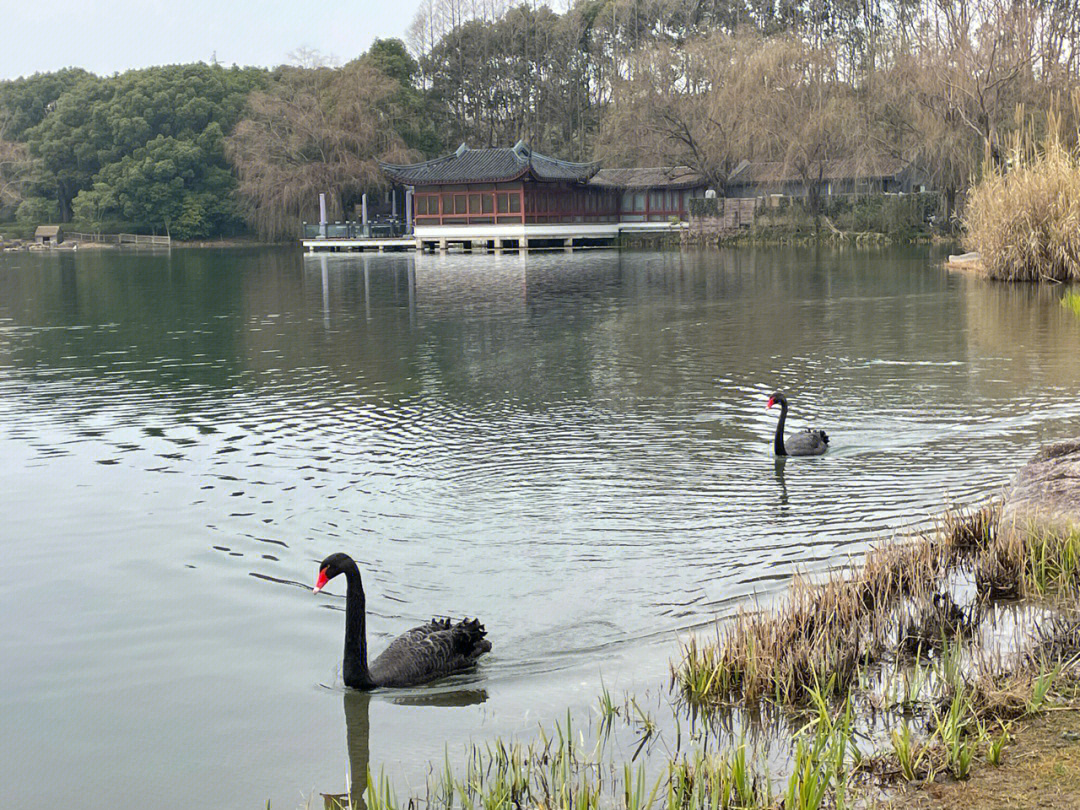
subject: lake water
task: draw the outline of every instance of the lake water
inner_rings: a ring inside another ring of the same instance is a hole
[[[1079,433],[1080,320],[1058,304],[1060,289],[993,285],[942,271],[939,253],[927,248],[874,251],[755,250],[691,253],[303,257],[295,250],[0,255],[0,795],[5,806],[214,808],[322,806],[317,793],[342,791],[351,754],[392,775],[403,790],[422,783],[429,761],[498,735],[526,738],[567,711],[588,712],[601,689],[662,692],[679,640],[758,593],[776,592],[796,569],[822,570],[955,501],[972,502],[996,492],[1040,443]],[[476,673],[432,688],[349,696],[340,684],[343,582],[312,595],[317,560],[339,549],[356,556],[366,577],[371,648],[436,613],[481,616],[495,647]],[[828,456],[775,463],[770,450],[776,414],[763,406],[774,388],[785,389],[793,406],[788,427],[823,426],[833,439]]]

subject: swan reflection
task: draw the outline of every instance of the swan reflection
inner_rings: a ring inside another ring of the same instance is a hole
[[[373,692],[350,689],[344,691],[344,705],[346,738],[349,766],[349,784],[352,792],[336,794],[322,793],[325,810],[367,810],[364,795],[371,762],[370,749],[370,721],[369,710]],[[402,706],[461,707],[484,703],[489,698],[485,689],[423,689],[397,695],[384,693],[391,704]]]
[[[486,702],[488,695],[486,689],[458,689],[434,690],[428,689],[415,691],[392,698],[392,702],[397,705],[408,706],[460,707],[480,704]]]
[[[783,456],[774,456],[774,475],[781,488],[780,502],[782,506],[788,506],[788,495],[785,477],[785,469],[787,461],[787,457]]]

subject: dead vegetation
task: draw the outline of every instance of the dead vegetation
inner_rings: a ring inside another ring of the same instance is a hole
[[[861,566],[833,571],[817,583],[801,576],[795,578],[782,602],[773,610],[743,609],[734,620],[718,627],[716,642],[701,643],[694,637],[685,645],[683,660],[672,668],[672,679],[690,705],[703,706],[735,700],[751,704],[763,699],[789,704],[804,703],[809,686],[830,683],[834,695],[846,694],[861,668],[901,649],[913,651],[919,647],[919,640],[936,640],[951,625],[957,632],[964,623],[951,596],[940,591],[946,576],[962,560],[993,544],[997,507],[989,506],[967,515],[950,511],[936,529],[909,542],[879,545],[867,552]]]
[[[690,706],[705,707],[736,703],[751,705],[765,699],[784,705],[803,705],[811,689],[827,684],[832,697],[847,695],[867,666],[939,654],[946,644],[967,641],[978,647],[983,619],[991,606],[1014,599],[1043,600],[1080,594],[1080,533],[1015,528],[999,532],[999,507],[993,504],[971,512],[950,511],[930,530],[911,540],[880,545],[867,552],[861,565],[834,571],[818,581],[796,576],[781,602],[771,610],[744,608],[733,620],[718,626],[715,640],[704,643],[693,637],[685,646],[682,660],[672,666],[672,682]],[[1080,648],[1080,625],[1070,611],[1055,604],[1040,613],[1038,621],[1024,630],[1028,638],[1012,644],[1018,651],[1032,645],[1016,666],[1061,659]],[[975,594],[966,599],[953,591],[966,581]]]
[[[1000,164],[988,160],[986,176],[971,191],[965,218],[967,246],[980,254],[983,270],[989,278],[1008,281],[1080,281],[1080,153],[1065,141],[1060,117],[1052,112],[1047,116],[1045,136],[1038,137],[1031,121],[1018,127],[1008,159]],[[1079,93],[1073,97],[1073,108],[1080,107]],[[1023,122],[1024,111],[1021,107],[1016,116]]]

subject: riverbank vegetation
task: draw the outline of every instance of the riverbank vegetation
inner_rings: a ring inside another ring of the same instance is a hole
[[[201,64],[151,68],[102,78],[74,68],[0,83],[0,219],[115,221],[184,238],[204,238],[251,228],[268,240],[296,234],[301,220],[315,218],[318,190],[328,192],[332,218],[353,217],[360,193],[381,187],[375,161],[423,159],[453,149],[463,140],[474,146],[505,146],[523,138],[539,151],[574,160],[602,159],[609,165],[688,165],[720,189],[741,160],[777,161],[808,190],[805,205],[814,228],[856,233],[889,227],[898,239],[911,228],[865,209],[845,225],[824,212],[831,203],[822,169],[833,159],[868,168],[884,159],[911,161],[936,197],[932,223],[937,230],[953,230],[969,184],[982,175],[985,155],[991,167],[1005,167],[1018,104],[1059,116],[1070,147],[1076,130],[1075,112],[1056,102],[1080,87],[1080,33],[1060,4],[993,0],[876,0],[869,2],[754,4],[727,1],[644,4],[612,0],[576,0],[562,14],[544,6],[425,0],[404,42],[385,40],[339,66],[307,50],[290,65],[270,70]]]
[[[952,237],[952,224],[939,220],[943,202],[937,193],[925,192],[901,195],[870,195],[824,197],[815,211],[809,201],[796,198],[781,198],[776,205],[760,207],[755,216],[753,225],[745,231],[722,239],[719,244],[797,244],[808,241],[841,244],[882,244],[892,242],[908,243],[931,240],[939,236]]]
[[[468,747],[464,764],[435,767],[425,793],[400,802],[385,775],[355,774],[354,807],[362,794],[368,810],[389,810],[409,803],[450,810],[483,807],[666,808],[782,808],[786,810],[893,805],[899,792],[932,785],[939,789],[1011,763],[1013,740],[1035,735],[1047,710],[1080,712],[1080,616],[1073,605],[1080,590],[1080,532],[1055,534],[1002,522],[997,506],[948,514],[931,531],[870,550],[859,564],[812,581],[800,577],[774,605],[743,612],[718,625],[714,641],[690,640],[672,670],[670,699],[650,701],[602,694],[593,717],[581,724],[569,715],[531,744],[500,742]]]
[[[990,278],[1009,281],[1080,281],[1080,171],[1080,152],[1072,135],[1066,136],[1058,116],[1052,114],[1047,119],[1045,132],[1039,136],[1034,121],[1013,135],[1014,142],[1003,165],[989,162],[984,178],[972,189],[966,215],[966,246],[979,254],[983,271]],[[1080,107],[1079,95],[1074,98],[1074,105]]]

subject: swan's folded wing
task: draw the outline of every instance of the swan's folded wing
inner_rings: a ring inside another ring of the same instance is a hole
[[[448,618],[441,618],[435,617],[428,623],[412,628],[401,635],[396,641],[407,638],[411,638],[418,641],[435,632],[452,629],[452,621]]]
[[[823,430],[807,428],[791,435],[785,441],[785,447],[788,455],[816,455],[825,453],[828,448],[829,438]]]
[[[491,649],[491,643],[485,639],[486,632],[478,620],[467,620],[451,626],[449,620],[433,620],[433,622],[413,629],[395,639],[380,656],[372,662],[370,669],[374,682],[384,686],[408,686],[423,683],[471,667],[479,656]]]

